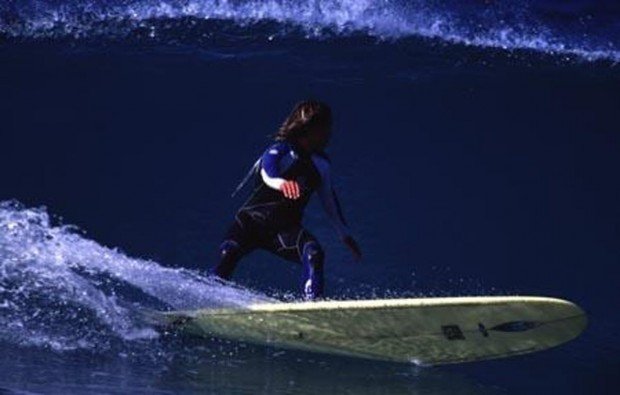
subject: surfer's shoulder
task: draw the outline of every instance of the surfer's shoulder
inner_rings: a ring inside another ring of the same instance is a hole
[[[331,160],[327,153],[324,151],[317,151],[313,153],[313,158],[315,157],[328,163],[329,164],[331,164]]]
[[[315,166],[319,172],[323,177],[329,173],[331,165],[331,160],[325,152],[321,151],[319,152],[315,152],[312,156],[312,160]]]
[[[265,151],[265,154],[274,155],[279,155],[277,156],[283,155],[291,151],[292,149],[291,144],[285,141],[276,141],[269,145]]]

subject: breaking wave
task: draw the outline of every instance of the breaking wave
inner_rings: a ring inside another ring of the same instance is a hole
[[[620,34],[620,7],[602,2],[577,2],[571,7],[551,0],[514,2],[504,0],[471,2],[420,0],[402,1],[388,0],[171,0],[10,0],[0,6],[0,35],[11,38],[89,38],[102,36],[119,38],[139,32],[152,39],[165,34],[170,29],[184,29],[204,26],[199,35],[212,35],[215,27],[208,23],[216,21],[245,29],[245,36],[255,36],[256,25],[275,24],[267,37],[286,36],[299,31],[308,39],[363,35],[384,39],[425,38],[463,45],[508,50],[529,50],[561,56],[576,57],[588,60],[620,60],[619,38]]]

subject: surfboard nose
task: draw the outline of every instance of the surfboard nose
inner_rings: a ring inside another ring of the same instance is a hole
[[[558,303],[563,306],[562,313],[565,317],[565,320],[570,323],[567,328],[573,335],[569,340],[575,338],[585,331],[588,325],[588,318],[587,314],[584,309],[575,303],[567,300],[559,299],[555,299]],[[559,321],[561,322],[561,318]]]

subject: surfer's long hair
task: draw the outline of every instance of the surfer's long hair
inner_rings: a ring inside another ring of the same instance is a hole
[[[274,135],[275,141],[294,141],[303,136],[310,130],[317,128],[331,128],[332,122],[332,112],[330,107],[325,103],[315,100],[306,100],[296,104],[292,111],[283,123],[279,129]]]

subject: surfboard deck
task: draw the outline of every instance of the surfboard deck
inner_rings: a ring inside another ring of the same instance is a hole
[[[381,360],[431,365],[457,363],[513,356],[543,350],[559,345],[577,337],[587,327],[587,317],[583,310],[571,302],[556,298],[529,296],[476,296],[472,297],[454,297],[333,301],[257,304],[241,308],[205,309],[162,313],[160,317],[164,325],[195,335],[224,338],[274,346]]]

